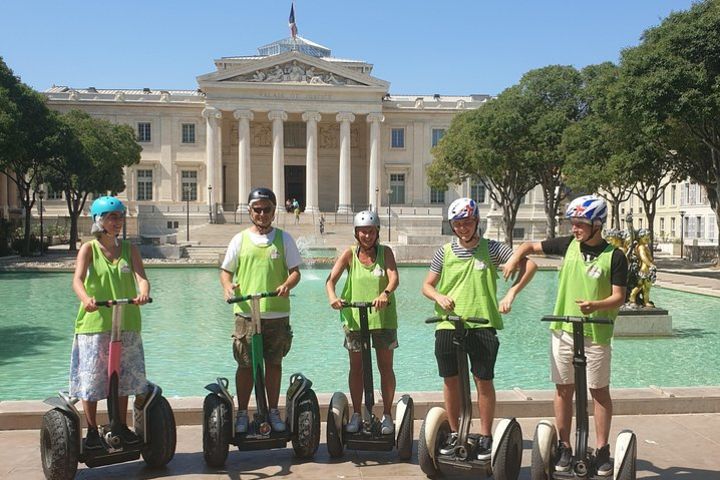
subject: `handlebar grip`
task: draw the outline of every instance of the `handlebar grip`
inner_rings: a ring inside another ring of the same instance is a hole
[[[266,298],[267,297],[274,297],[279,294],[275,291],[270,292],[265,292],[240,296],[231,298],[225,301],[229,304],[237,303],[249,300],[254,297]]]
[[[443,319],[443,318],[435,316],[436,317],[431,317],[427,318],[424,322],[427,324],[438,323],[444,320]]]

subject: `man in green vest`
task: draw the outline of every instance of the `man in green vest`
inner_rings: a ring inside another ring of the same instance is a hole
[[[499,347],[496,331],[503,328],[501,313],[508,313],[516,296],[534,275],[537,266],[531,261],[525,259],[520,263],[521,273],[504,298],[498,303],[496,293],[496,278],[500,265],[511,257],[512,249],[505,244],[483,238],[479,229],[479,210],[476,202],[469,198],[461,198],[454,201],[448,209],[448,220],[455,236],[452,242],[444,245],[435,254],[422,288],[422,294],[435,302],[435,311],[438,316],[452,314],[464,317],[478,317],[488,319],[488,324],[467,323],[465,327],[468,331],[466,348],[471,364],[471,369],[478,393],[478,400],[480,415],[480,443],[477,457],[480,461],[489,459],[492,451],[492,429],[496,399],[493,381],[495,364]],[[453,342],[453,324],[447,320],[438,324],[435,334],[435,352],[439,373],[445,382],[443,390],[445,407],[452,432],[439,451],[444,454],[452,452],[456,442],[460,409],[460,383],[456,353],[456,347]]]
[[[602,228],[607,216],[607,206],[604,200],[594,195],[580,196],[571,202],[566,213],[572,224],[572,235],[538,242],[526,242],[519,247],[504,267],[504,278],[509,278],[522,260],[529,254],[559,255],[565,257],[560,271],[558,293],[553,315],[599,317],[614,319],[625,299],[628,266],[626,258],[622,251],[613,247],[602,236]],[[612,325],[586,324],[585,329],[585,352],[587,359],[587,383],[594,401],[594,417],[596,440],[596,464],[599,476],[610,476],[613,470],[608,441],[612,415],[612,403],[609,387],[610,376]],[[554,322],[549,325],[552,332],[552,357],[551,362],[552,380],[556,385],[554,404],[556,426],[559,438],[559,458],[554,471],[565,472],[571,469],[572,453],[570,442],[570,432],[572,420],[572,405],[575,387],[572,361],[573,353],[572,324]]]
[[[278,410],[282,370],[282,360],[291,348],[292,332],[289,321],[290,306],[289,293],[299,282],[301,257],[294,239],[287,233],[272,226],[276,208],[276,197],[269,188],[257,188],[250,192],[248,200],[249,215],[253,225],[239,233],[231,240],[221,267],[220,279],[226,299],[242,295],[273,291],[277,292],[279,296],[260,299],[265,367],[265,383],[267,391],[270,424],[274,431],[284,431],[286,426]],[[233,352],[238,365],[236,373],[236,385],[239,408],[235,428],[238,433],[247,433],[249,423],[248,404],[253,386],[250,343],[249,320],[251,316],[248,302],[234,303],[235,324]]]

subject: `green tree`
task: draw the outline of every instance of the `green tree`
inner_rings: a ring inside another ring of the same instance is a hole
[[[478,109],[457,115],[445,135],[432,151],[434,159],[428,170],[428,184],[434,188],[445,189],[449,183],[460,183],[469,177],[479,180],[491,197],[502,209],[503,226],[507,242],[512,246],[512,235],[521,199],[535,186],[536,181],[531,163],[526,159],[530,137],[524,101],[517,87],[510,87]]]
[[[89,194],[95,192],[110,192],[114,194],[125,189],[123,174],[123,168],[138,163],[140,159],[142,147],[137,143],[133,129],[129,126],[113,124],[105,120],[94,118],[84,112],[73,110],[59,117],[64,127],[62,131],[65,139],[63,153],[48,174],[48,180],[53,189],[64,192],[71,221],[70,228],[70,249],[75,250],[78,237],[77,220],[83,209]]]

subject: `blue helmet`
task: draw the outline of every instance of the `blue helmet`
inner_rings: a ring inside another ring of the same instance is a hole
[[[125,213],[126,209],[123,203],[115,197],[111,196],[103,196],[96,199],[92,204],[90,211],[93,221],[105,214],[112,212],[116,212]]]
[[[477,204],[473,199],[463,197],[457,199],[452,202],[448,209],[448,220],[451,221],[467,218],[475,218],[479,220],[479,209]]]
[[[595,195],[586,195],[577,198],[572,201],[567,208],[565,216],[570,219],[574,218],[584,220],[591,224],[598,222],[602,224],[607,219],[608,209],[605,200]]]

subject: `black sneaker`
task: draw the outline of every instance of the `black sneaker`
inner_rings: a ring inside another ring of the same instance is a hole
[[[610,458],[610,446],[606,444],[606,445],[599,449],[596,449],[595,454],[595,464],[597,467],[597,476],[608,476],[612,475],[614,467],[612,460]]]
[[[480,435],[478,445],[477,460],[490,460],[492,453],[492,448],[493,440],[491,436]]]
[[[122,440],[123,444],[129,445],[133,445],[139,443],[140,441],[139,437],[135,433],[131,431],[127,425],[122,425],[120,432],[120,436]]]
[[[97,427],[91,427],[87,429],[87,435],[85,441],[85,449],[90,450],[94,450],[103,448],[102,444]]]
[[[557,451],[558,459],[555,465],[555,471],[560,472],[566,472],[570,471],[571,467],[572,459],[572,451],[571,447],[567,446],[560,440]]]
[[[447,437],[444,445],[439,449],[439,453],[443,455],[449,455],[453,453],[456,446],[458,435],[456,432],[451,432]]]

